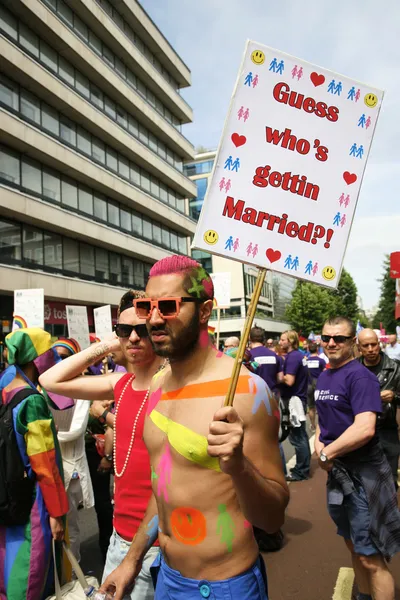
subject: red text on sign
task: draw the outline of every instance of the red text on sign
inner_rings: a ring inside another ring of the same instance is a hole
[[[339,117],[339,109],[334,106],[329,106],[324,102],[316,102],[313,98],[304,96],[304,94],[300,94],[294,91],[291,91],[289,85],[281,81],[280,83],[276,84],[273,90],[273,96],[276,101],[298,109],[302,109],[306,112],[312,114],[312,113],[321,118],[325,118],[332,122],[336,122]]]
[[[262,166],[256,168],[255,174],[253,178],[253,183],[255,186],[264,188],[270,185],[275,188],[281,187],[284,191],[289,191],[292,193],[317,201],[320,189],[318,185],[307,182],[307,177],[289,172],[281,173],[277,171],[270,172],[272,167],[269,164],[264,167]]]
[[[299,154],[306,155],[310,152],[311,146],[310,142],[303,138],[298,139],[292,132],[291,129],[286,128],[285,130],[281,132],[277,129],[273,130],[272,128],[267,126],[266,129],[266,141],[275,145],[279,145],[283,148],[293,151],[297,151]],[[314,139],[314,146],[317,150],[315,156],[319,161],[324,162],[328,159],[328,148],[320,145],[320,139]]]

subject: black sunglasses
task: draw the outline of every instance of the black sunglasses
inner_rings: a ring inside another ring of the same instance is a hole
[[[117,323],[114,327],[114,331],[118,337],[123,338],[129,338],[133,330],[139,338],[147,338],[149,334],[147,328],[145,324],[134,325]]]
[[[349,336],[339,335],[333,336],[325,335],[321,335],[321,341],[325,343],[329,343],[332,338],[335,344],[338,344],[343,343],[348,340],[353,338],[353,336]]]

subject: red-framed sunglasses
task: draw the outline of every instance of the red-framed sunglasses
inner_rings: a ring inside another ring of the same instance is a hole
[[[155,307],[163,319],[173,319],[179,315],[181,303],[193,302],[202,303],[205,301],[199,298],[187,297],[164,297],[155,300],[151,299],[135,299],[133,302],[137,317],[141,319],[150,319],[153,310]]]

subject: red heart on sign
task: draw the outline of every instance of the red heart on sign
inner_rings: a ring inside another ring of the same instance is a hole
[[[273,250],[272,248],[268,248],[266,252],[266,255],[268,259],[271,263],[278,261],[281,257],[281,252],[278,250]]]
[[[357,175],[353,173],[350,173],[346,171],[346,172],[343,173],[343,177],[348,186],[349,185],[353,183],[357,180]]]
[[[325,77],[324,75],[313,72],[312,74],[311,72],[310,78],[315,87],[322,85],[325,81]]]
[[[231,137],[232,141],[236,147],[238,147],[243,145],[246,143],[247,139],[244,135],[240,135],[237,133],[233,133]]]

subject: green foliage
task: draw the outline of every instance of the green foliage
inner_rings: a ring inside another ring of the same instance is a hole
[[[366,320],[365,316],[361,315],[357,303],[357,288],[353,279],[347,271],[343,269],[337,290],[331,290],[312,283],[298,281],[295,289],[293,293],[291,302],[286,309],[286,316],[294,330],[301,332],[303,336],[308,336],[311,331],[315,333],[321,333],[322,328],[324,321],[333,316],[347,316],[356,322],[361,316]]]
[[[379,329],[381,322],[387,333],[395,333],[397,323],[395,317],[395,279],[390,278],[390,259],[389,255],[386,255],[383,264],[383,271],[382,278],[378,280],[381,284],[380,291],[381,291],[378,310],[373,319],[372,324],[374,328]]]

